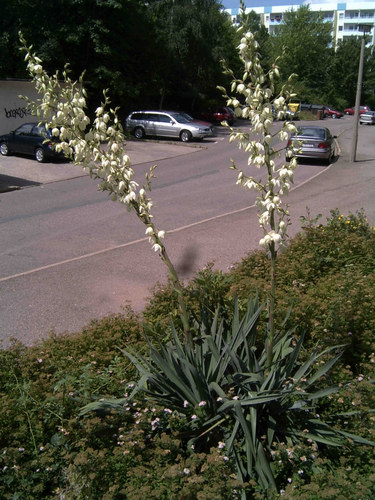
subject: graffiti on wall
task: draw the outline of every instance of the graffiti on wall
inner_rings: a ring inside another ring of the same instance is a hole
[[[4,108],[6,118],[23,118],[32,113],[25,107],[20,107],[16,108],[7,110],[8,109]]]

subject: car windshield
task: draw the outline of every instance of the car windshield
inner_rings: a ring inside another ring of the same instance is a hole
[[[324,128],[306,127],[301,127],[300,129],[299,127],[297,134],[298,136],[307,137],[312,137],[320,139],[324,139],[326,134],[325,135],[325,130]]]
[[[183,116],[185,118],[190,122],[194,120],[192,116],[191,117],[188,113],[182,112],[180,112],[179,115]]]
[[[33,135],[36,135],[41,136],[45,138],[50,138],[51,134],[49,130],[48,132],[46,128],[44,125],[39,125],[41,126],[35,126],[33,130]]]
[[[179,123],[183,123],[185,124],[190,123],[188,122],[192,120],[188,120],[183,114],[179,113],[174,113],[170,115]]]

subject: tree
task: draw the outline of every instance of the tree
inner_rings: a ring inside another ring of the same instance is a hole
[[[224,82],[219,62],[222,58],[231,61],[238,59],[235,47],[235,31],[228,16],[220,10],[220,4],[215,0],[151,0],[148,10],[148,14],[156,31],[156,41],[163,49],[157,61],[160,66],[160,107],[164,106],[167,99],[172,105],[186,103],[189,108],[194,108],[196,101],[211,97],[216,94],[216,84]]]
[[[141,0],[41,0],[30,7],[30,0],[13,0],[11,8],[6,3],[0,21],[0,48],[4,54],[0,62],[0,77],[25,78],[26,74],[18,48],[18,30],[22,31],[43,60],[47,70],[63,69],[64,63],[69,63],[72,78],[78,78],[83,71],[90,101],[103,88],[111,88],[111,100],[122,109],[123,114],[137,107],[154,107],[165,105],[193,108],[199,100],[219,95],[216,89],[217,83],[227,83],[222,74],[219,61],[225,59],[233,65],[238,58],[235,48],[235,30],[226,14],[221,11],[220,4],[215,0],[151,0],[147,3]]]
[[[356,96],[356,88],[358,76],[359,61],[361,46],[361,39],[353,36],[341,41],[340,41],[333,56],[330,67],[330,75],[327,99],[327,103],[340,109],[354,105]],[[373,48],[367,47],[365,51],[362,96],[362,103],[368,105],[372,108],[375,103],[374,95],[375,81],[375,58]]]
[[[285,13],[283,17],[283,23],[278,26],[275,33],[269,37],[268,52],[271,59],[285,50],[285,55],[280,64],[280,70],[283,80],[293,73],[298,74],[298,83],[296,83],[295,89],[300,99],[312,102],[323,100],[324,90],[327,86],[330,69],[330,65],[333,54],[331,28],[331,23],[324,21],[321,13],[311,11],[308,5],[300,7],[297,11],[292,10]]]
[[[25,78],[26,74],[19,50],[18,31],[21,30],[43,59],[48,70],[63,69],[65,63],[69,64],[72,77],[77,79],[84,70],[85,80],[88,84],[89,94],[100,92],[102,88],[111,88],[111,98],[118,104],[135,101],[141,93],[147,102],[148,95],[147,90],[155,79],[156,66],[151,63],[160,49],[154,42],[155,38],[153,28],[147,18],[145,4],[138,0],[109,0],[104,2],[100,0],[41,0],[30,6],[29,0],[13,0],[12,7],[0,20],[3,35],[0,39],[1,48],[7,56],[2,58],[0,69],[0,78],[10,77]]]

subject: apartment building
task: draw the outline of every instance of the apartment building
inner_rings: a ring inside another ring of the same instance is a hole
[[[324,15],[324,19],[333,24],[333,37],[334,43],[351,36],[361,37],[363,34],[363,25],[372,27],[369,32],[369,44],[374,45],[375,0],[360,0],[344,2],[314,1],[292,0],[293,3],[288,3],[288,0],[245,0],[246,10],[248,12],[253,11],[260,15],[261,21],[271,34],[282,21],[284,13],[291,10],[297,10],[300,6],[308,4],[311,11],[320,12]],[[225,11],[229,13],[235,22],[239,12],[239,0],[223,0],[223,4]]]

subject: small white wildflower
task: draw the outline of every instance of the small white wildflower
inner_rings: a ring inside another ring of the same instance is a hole
[[[206,401],[202,401],[200,402],[199,403],[199,407],[202,407],[207,405],[207,402]]]
[[[188,468],[184,468],[184,471],[183,471],[185,475],[189,475],[190,473],[190,469]]]
[[[186,399],[183,404],[183,405],[185,409],[188,405],[189,403]]]
[[[218,444],[218,448],[221,449],[225,448],[225,443],[220,441]]]
[[[197,414],[196,416],[195,414],[191,416],[192,421],[193,420],[196,420],[197,418]]]

